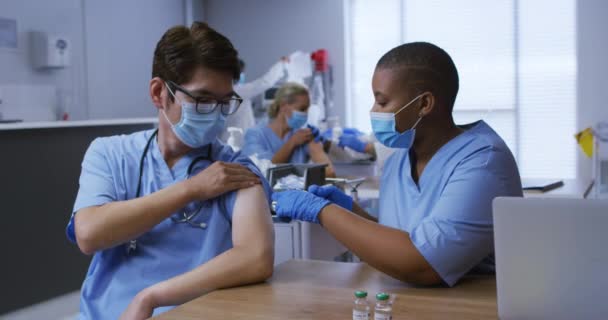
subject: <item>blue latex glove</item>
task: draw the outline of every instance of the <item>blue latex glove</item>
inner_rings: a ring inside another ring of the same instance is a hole
[[[345,128],[342,130],[342,134],[349,135],[361,136],[365,134],[362,132],[355,128]],[[325,141],[332,140],[333,136],[333,128],[329,128],[327,129],[321,133],[321,135]]]
[[[365,148],[367,144],[366,142],[360,140],[357,136],[350,134],[344,134],[339,138],[339,142],[338,145],[343,148],[348,147],[358,152],[363,153],[365,152]]]
[[[313,126],[308,124],[307,126],[312,132],[314,139],[315,142],[325,142],[324,137],[320,134],[320,130],[317,128]]]
[[[322,136],[324,140],[331,140],[333,135],[333,131],[330,127],[329,129],[327,129],[320,135]]]
[[[363,134],[362,132],[355,128],[344,128],[342,131],[343,134],[349,135],[362,136]]]
[[[331,204],[331,202],[323,198],[302,190],[288,190],[286,191],[276,192],[272,194],[272,200],[276,203],[274,207],[276,214],[280,217],[288,218],[315,223],[319,223],[318,215],[324,207]]]
[[[353,205],[353,201],[352,197],[348,196],[335,186],[331,185],[321,187],[317,185],[311,185],[308,189],[309,192],[332,202],[347,210],[352,211]]]

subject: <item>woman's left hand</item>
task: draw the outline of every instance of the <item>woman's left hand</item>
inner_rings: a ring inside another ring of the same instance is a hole
[[[273,192],[272,197],[275,211],[279,217],[289,218],[318,224],[319,222],[318,216],[323,208],[331,204],[330,201],[303,190],[286,190],[288,191]]]

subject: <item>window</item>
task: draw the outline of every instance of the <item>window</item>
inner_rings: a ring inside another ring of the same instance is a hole
[[[438,0],[346,0],[348,76],[349,80],[347,124],[370,131],[369,110],[373,102],[371,78],[376,62],[385,52],[404,42],[427,41],[442,47],[451,55],[459,71],[460,89],[454,110],[455,122],[462,124],[483,119],[501,135],[516,157],[523,177],[549,177],[574,178],[576,174],[576,147],[573,137],[576,121],[576,75],[575,0],[550,1],[546,0],[527,1],[505,0],[495,1],[473,0],[460,1]]]

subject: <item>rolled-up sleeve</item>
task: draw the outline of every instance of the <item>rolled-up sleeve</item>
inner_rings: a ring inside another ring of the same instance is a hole
[[[232,153],[232,151],[224,152],[222,158],[219,160],[239,164],[244,166],[260,178],[260,181],[265,193],[267,202],[270,206],[272,190],[265,177],[256,165],[252,162],[250,158],[239,152]],[[229,192],[222,196],[223,206],[224,204],[224,210],[227,214],[230,221],[232,221],[233,211],[234,205],[238,191]]]
[[[117,195],[110,164],[104,147],[104,143],[102,139],[97,139],[92,142],[84,156],[81,173],[79,181],[79,189],[76,198],[71,216],[66,229],[66,235],[70,241],[76,242],[74,226],[74,215],[81,209],[93,206],[97,206],[117,200]]]
[[[488,163],[493,156],[491,150],[486,150],[481,153],[463,161],[453,172],[439,200],[435,205],[431,214],[424,219],[411,231],[410,236],[412,241],[419,251],[447,284],[451,287],[465,274],[493,252],[493,236],[492,201],[496,196],[517,195],[521,190],[509,190],[513,184],[506,183],[505,179],[510,179],[501,170],[495,171]]]

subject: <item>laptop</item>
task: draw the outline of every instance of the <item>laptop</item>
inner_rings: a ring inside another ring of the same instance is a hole
[[[496,198],[493,203],[494,233],[496,264],[498,314],[500,319],[608,319],[608,200],[561,199],[535,198],[505,198]]]

